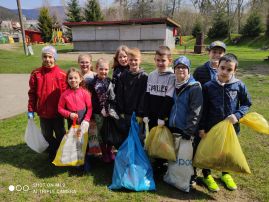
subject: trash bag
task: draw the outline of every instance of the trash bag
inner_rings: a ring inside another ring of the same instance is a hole
[[[166,173],[163,178],[164,181],[173,186],[174,186],[180,190],[185,192],[189,192],[190,190],[190,183],[191,177],[194,173],[194,170],[192,165],[193,151],[192,141],[190,140],[186,140],[179,137],[178,137],[174,140],[179,143],[179,148],[177,153],[176,162],[172,161],[168,161],[168,168]]]
[[[101,129],[100,132],[103,142],[104,143],[108,144],[113,145],[117,148],[119,148],[122,143],[127,135],[126,136],[128,130],[125,123],[124,119],[120,118],[121,119],[117,119],[110,117],[105,117],[103,121],[103,124]]]
[[[45,151],[49,145],[42,134],[40,129],[35,124],[33,119],[28,119],[28,123],[26,129],[24,138],[27,145],[33,150],[39,153],[41,153]]]
[[[72,125],[70,129],[66,135],[64,136],[58,149],[54,160],[52,163],[56,166],[79,166],[84,164],[85,155],[87,147],[88,141],[88,134],[86,131],[84,134],[80,134],[80,136],[77,135],[79,127],[81,126],[77,125]]]
[[[113,175],[112,180],[112,184],[107,188],[112,189],[119,189],[124,188],[136,191],[144,191],[155,190],[155,183],[153,177],[153,171],[151,165],[147,156],[144,151],[138,136],[139,132],[139,127],[135,117],[135,113],[133,113],[131,121],[131,127],[127,138],[120,147],[117,154],[115,159]]]
[[[194,158],[193,165],[195,167],[213,169],[225,172],[231,172],[246,173],[250,174],[251,172],[248,165],[245,157],[243,153],[233,126],[228,120],[224,120],[217,124],[207,133],[206,137],[201,140],[199,144]]]
[[[255,112],[252,112],[248,113],[239,120],[239,122],[251,128],[260,133],[266,134],[269,135],[269,126],[267,120],[261,115]]]
[[[96,122],[93,120],[90,121],[89,132],[89,146],[88,153],[86,154],[91,155],[97,155],[101,153],[101,150],[100,145],[98,140],[97,127]]]
[[[148,152],[149,156],[175,161],[176,159],[176,155],[174,145],[173,136],[169,129],[165,126],[156,126],[150,130],[149,137],[147,138],[146,145],[145,147]]]

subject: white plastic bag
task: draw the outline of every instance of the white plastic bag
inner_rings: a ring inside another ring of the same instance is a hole
[[[45,151],[49,145],[48,143],[43,136],[40,129],[35,124],[33,119],[28,119],[28,124],[25,133],[25,141],[28,146],[33,150],[39,153],[41,153]]]
[[[59,147],[57,151],[56,157],[52,163],[57,166],[76,166],[83,165],[88,142],[88,134],[87,132],[83,134],[79,131],[80,135],[78,136],[77,134],[80,129],[80,125],[73,125],[68,132],[63,138]]]
[[[176,162],[172,161],[169,161],[168,165],[168,169],[163,179],[164,181],[173,186],[185,192],[189,192],[190,188],[190,183],[191,177],[194,173],[193,166],[192,167],[193,149],[192,142],[191,140],[187,140],[180,138],[175,138],[175,145],[176,149],[178,148],[178,152],[176,160]]]

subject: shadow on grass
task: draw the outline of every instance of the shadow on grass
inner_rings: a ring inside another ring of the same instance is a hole
[[[9,164],[17,168],[30,170],[39,178],[47,178],[51,177],[56,176],[61,173],[65,172],[69,169],[68,168],[62,167],[56,167],[50,162],[48,158],[48,154],[44,153],[43,154],[39,154],[33,151],[25,144],[20,144],[11,146],[4,147],[0,146],[0,152],[1,156],[0,160],[0,164]]]
[[[1,156],[0,160],[0,164],[8,164],[21,169],[26,169],[31,171],[39,178],[48,178],[56,176],[62,173],[68,172],[68,176],[76,176],[80,177],[84,175],[83,171],[79,170],[74,167],[57,167],[50,163],[47,153],[41,154],[36,153],[28,148],[26,144],[19,144],[11,146],[4,147],[0,146],[0,152]],[[155,192],[148,192],[159,197],[164,198],[164,200],[174,199],[181,200],[215,200],[215,198],[204,192],[199,190],[192,190],[189,194],[182,192],[175,188],[165,183],[161,180],[157,180],[155,183],[157,188]],[[113,169],[114,163],[107,164],[103,163],[101,159],[97,157],[91,157],[90,160],[91,169],[89,173],[93,178],[93,184],[97,186],[109,186],[112,182]],[[120,190],[113,190],[116,192],[127,193],[133,193],[133,191],[124,189]]]
[[[172,199],[183,200],[215,200],[215,198],[208,194],[202,191],[194,189],[190,193],[186,193],[179,190],[171,186],[164,182],[160,179],[160,180],[155,181],[156,185],[156,191],[152,191],[148,192],[151,193],[160,197],[165,198],[166,198],[166,200]],[[93,177],[93,181],[94,185],[101,186],[109,186],[112,182],[113,171],[114,163],[107,164],[103,163],[101,159],[92,157],[90,160],[91,164],[91,170],[90,175],[94,176]],[[127,193],[133,193],[133,191],[126,189],[121,189],[119,190],[113,190],[113,192]]]

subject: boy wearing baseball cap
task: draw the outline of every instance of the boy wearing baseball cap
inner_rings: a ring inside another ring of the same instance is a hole
[[[184,139],[188,140],[197,133],[198,129],[198,124],[200,120],[202,113],[203,97],[202,93],[202,89],[200,83],[196,81],[190,73],[190,69],[191,65],[190,61],[186,56],[181,56],[174,61],[173,66],[176,78],[174,95],[173,96],[174,103],[171,111],[169,121],[169,125],[171,132],[180,136]]]
[[[64,119],[59,115],[58,110],[58,104],[61,94],[65,91],[66,87],[66,73],[62,70],[55,64],[57,57],[57,53],[56,49],[52,46],[45,46],[42,50],[42,66],[32,71],[29,81],[29,85],[28,98],[29,96],[28,105],[28,118],[34,118],[34,111],[38,114],[40,121],[41,130],[44,137],[47,141],[49,145],[48,151],[50,160],[54,159],[56,152],[65,133],[64,123]],[[53,134],[53,133],[55,133],[55,138]]]
[[[207,82],[216,78],[217,68],[219,63],[219,59],[225,54],[226,50],[226,45],[221,41],[213,41],[208,48],[209,54],[209,61],[207,62],[203,65],[195,69],[193,76],[195,79],[195,80],[200,82],[201,84],[202,85]]]

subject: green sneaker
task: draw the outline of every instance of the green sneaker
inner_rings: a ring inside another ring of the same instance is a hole
[[[203,182],[210,191],[216,192],[220,190],[217,184],[214,179],[211,175],[207,175],[209,176],[203,178],[202,180]]]
[[[237,186],[234,181],[232,177],[230,176],[232,175],[226,174],[225,174],[221,176],[221,181],[225,184],[228,189],[232,191],[237,189]]]

